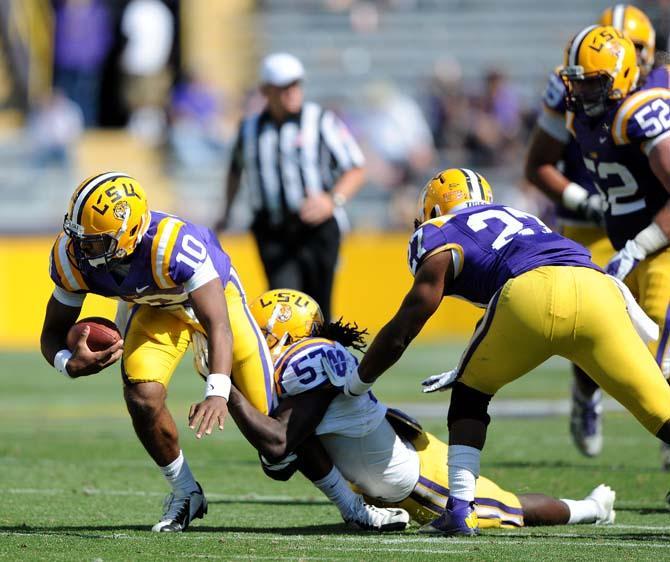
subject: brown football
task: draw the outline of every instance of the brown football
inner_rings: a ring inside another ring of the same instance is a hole
[[[115,323],[108,319],[101,317],[87,317],[80,320],[71,327],[67,335],[67,345],[70,350],[73,351],[84,327],[88,326],[90,330],[86,343],[91,351],[99,351],[107,348],[116,342],[121,339],[121,335]]]

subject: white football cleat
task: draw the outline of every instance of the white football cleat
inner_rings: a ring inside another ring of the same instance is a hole
[[[590,399],[585,399],[576,387],[576,385],[573,385],[572,394],[572,406],[570,418],[570,431],[574,442],[579,451],[584,455],[588,457],[594,457],[600,454],[603,446],[602,425],[602,393],[599,388]]]
[[[187,529],[191,521],[196,518],[202,518],[207,512],[208,507],[206,498],[199,483],[196,483],[199,489],[187,495],[181,495],[177,496],[171,492],[166,498],[164,504],[164,512],[160,521],[152,527],[152,532],[181,532]]]
[[[598,515],[594,523],[597,525],[608,525],[614,523],[616,515],[614,508],[614,504],[616,496],[615,491],[605,484],[601,484],[591,491],[585,499],[594,501],[596,503]]]
[[[352,528],[369,531],[387,532],[404,530],[409,523],[410,518],[409,514],[405,510],[398,508],[380,508],[365,503],[363,497],[358,495],[355,505],[353,507],[349,516],[344,518],[347,525]]]

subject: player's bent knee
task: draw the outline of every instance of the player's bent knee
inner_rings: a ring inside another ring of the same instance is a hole
[[[162,410],[165,404],[166,392],[162,384],[158,383],[141,383],[137,384],[127,385],[124,389],[124,395],[127,406],[130,413],[148,417]]]
[[[280,461],[275,462],[271,462],[259,453],[259,456],[263,471],[270,478],[277,481],[288,481],[295,473],[298,470],[300,462],[299,457],[295,454],[290,454]]]
[[[490,417],[488,414],[488,408],[492,395],[486,394],[467,386],[460,382],[456,382],[453,387],[448,415],[448,426],[450,427],[453,423],[463,419],[474,419],[479,421],[487,426],[490,422]]]

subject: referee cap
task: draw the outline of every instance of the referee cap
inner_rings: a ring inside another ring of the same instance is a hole
[[[292,55],[287,53],[275,53],[269,55],[264,58],[261,64],[260,75],[261,83],[278,87],[283,87],[303,78],[304,74],[304,68],[299,59]]]

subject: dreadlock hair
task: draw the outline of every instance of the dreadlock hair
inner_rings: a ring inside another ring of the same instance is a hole
[[[366,345],[364,336],[368,335],[368,329],[359,329],[357,323],[345,323],[341,316],[337,321],[324,324],[320,327],[314,335],[320,337],[338,342],[345,347],[350,347],[358,351],[364,352]]]

